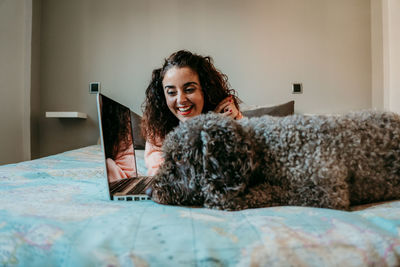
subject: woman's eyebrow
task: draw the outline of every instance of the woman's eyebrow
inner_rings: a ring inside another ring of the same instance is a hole
[[[172,89],[176,87],[173,85],[167,85],[163,87],[165,88],[163,89]]]
[[[184,84],[185,87],[193,84],[195,85],[199,85],[195,82],[193,80],[192,82],[188,82]]]
[[[185,87],[189,86],[195,84],[193,85],[197,85],[199,84],[193,81],[190,82],[188,82],[183,85]],[[165,84],[164,89],[173,89],[177,87],[174,85],[166,85]]]

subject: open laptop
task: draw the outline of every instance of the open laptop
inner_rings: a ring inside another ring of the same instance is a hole
[[[100,137],[104,159],[105,171],[107,179],[107,187],[109,191],[110,200],[129,201],[147,201],[151,198],[145,194],[146,190],[152,185],[152,177],[142,176],[138,176],[135,155],[132,119],[132,111],[127,107],[98,92],[97,97],[97,104],[99,120]]]

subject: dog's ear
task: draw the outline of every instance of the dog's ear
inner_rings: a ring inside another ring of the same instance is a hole
[[[224,124],[223,123],[214,125],[208,129],[205,129],[200,132],[202,160],[202,168],[203,178],[200,182],[205,204],[205,206],[218,208],[229,209],[233,205],[232,200],[245,191],[247,187],[252,172],[255,167],[254,160],[254,152],[252,140],[239,124],[232,120]]]

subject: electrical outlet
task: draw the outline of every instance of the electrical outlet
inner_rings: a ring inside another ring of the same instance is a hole
[[[302,94],[303,90],[303,87],[301,83],[293,83],[292,86],[292,93],[295,94]]]
[[[100,93],[100,82],[90,82],[89,87],[89,93],[94,94]]]

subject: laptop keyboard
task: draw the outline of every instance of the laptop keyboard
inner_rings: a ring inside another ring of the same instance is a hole
[[[121,179],[121,180],[110,183],[110,191],[112,195],[113,195],[118,192],[123,192],[126,188],[130,186],[134,183],[136,183],[131,190],[127,192],[127,195],[145,194],[145,189],[149,186],[150,186],[153,181],[152,177],[139,177],[137,178],[133,178]]]
[[[123,179],[113,182],[110,183],[110,190],[111,194],[113,194],[117,192],[122,192],[123,190],[134,182],[135,182],[136,179],[134,178],[130,178],[126,179]]]
[[[128,195],[132,195],[141,194],[146,191],[145,190],[153,181],[152,177],[146,178],[143,177],[128,193]]]

